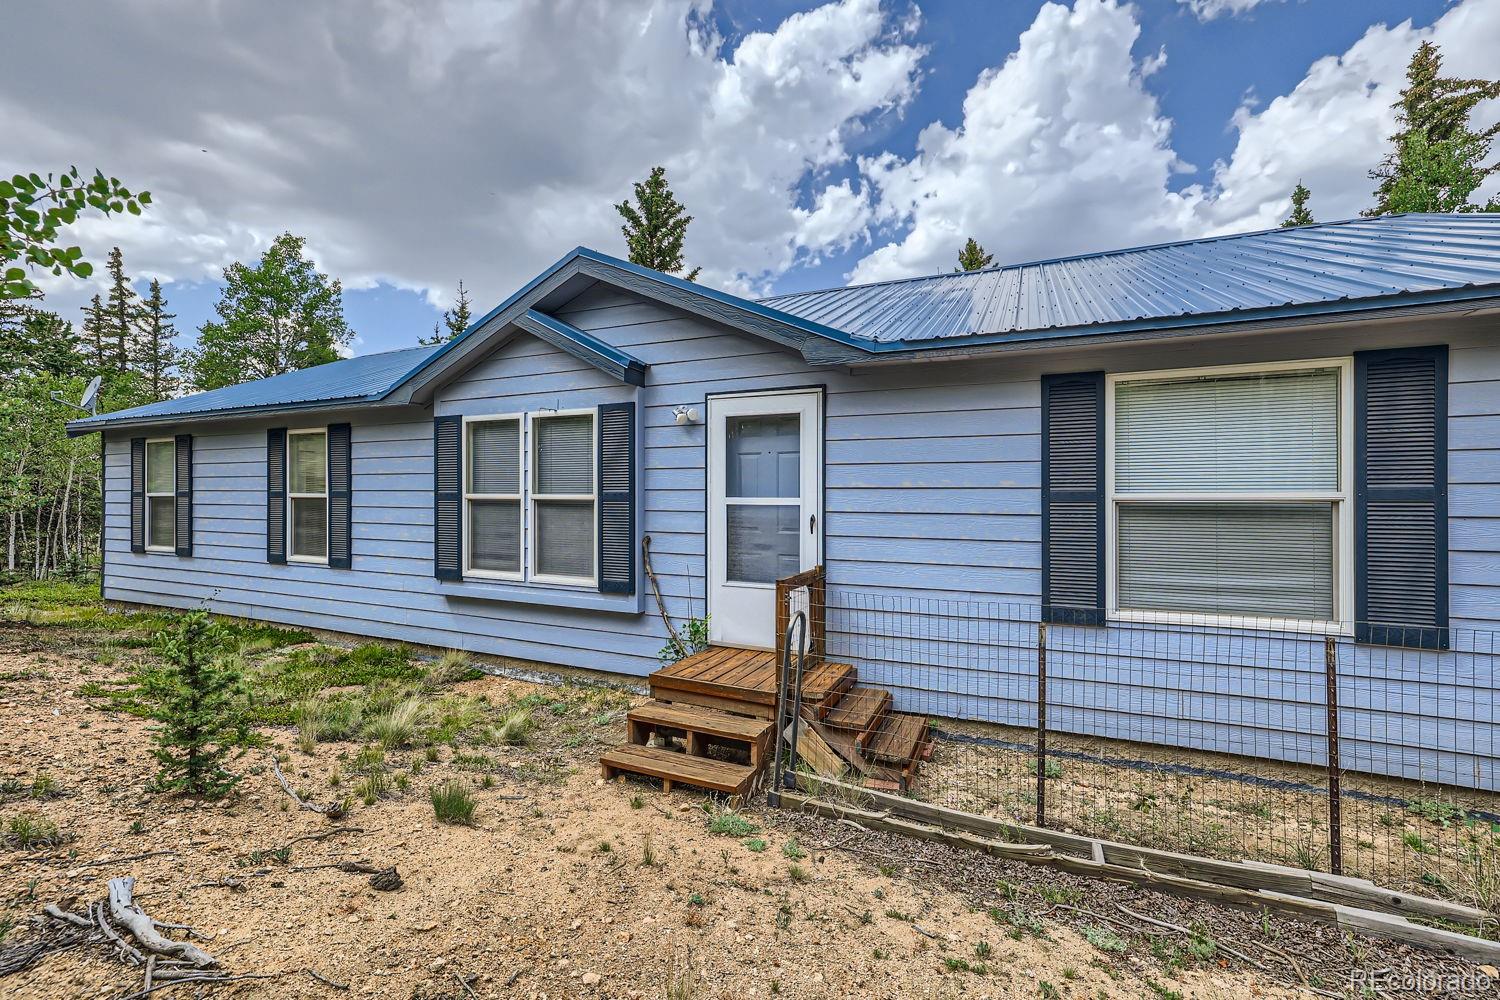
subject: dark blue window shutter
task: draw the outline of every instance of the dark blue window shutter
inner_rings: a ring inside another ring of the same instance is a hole
[[[1355,540],[1356,640],[1373,644],[1440,649],[1448,647],[1447,408],[1448,348],[1441,346],[1355,353]]]
[[[463,423],[462,416],[441,416],[434,419],[434,575],[440,580],[461,580],[463,571],[462,547],[463,543],[462,511]]]
[[[329,565],[333,568],[350,568],[352,564],[351,531],[352,509],[352,440],[351,425],[344,423],[327,426],[328,545]]]
[[[287,428],[272,428],[267,431],[267,503],[266,524],[267,558],[268,563],[284,564],[286,560],[287,497],[286,462]]]
[[[1042,383],[1042,619],[1049,622],[1097,625],[1104,622],[1104,423],[1105,382],[1103,372],[1043,376]]]
[[[189,556],[193,555],[193,540],[192,435],[180,434],[175,436],[175,516],[176,556]]]
[[[605,593],[634,594],[636,589],[635,547],[636,525],[636,403],[601,404],[597,409],[598,553],[598,590]]]
[[[145,553],[145,485],[144,480],[145,438],[133,438],[130,442],[130,550],[134,553]]]

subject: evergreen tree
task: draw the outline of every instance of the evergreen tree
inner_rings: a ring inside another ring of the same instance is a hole
[[[159,790],[178,792],[204,798],[219,798],[228,793],[241,778],[226,767],[236,749],[243,746],[249,735],[241,673],[222,656],[224,644],[221,631],[202,610],[187,614],[176,628],[162,632],[159,641],[165,667],[147,674],[142,689],[151,717],[158,725],[151,730],[159,769],[155,784]]]
[[[461,279],[457,287],[457,300],[454,309],[444,311],[441,323],[435,323],[433,335],[419,339],[420,346],[432,346],[454,339],[467,329],[472,319],[470,297]]]
[[[109,326],[109,320],[100,295],[94,294],[89,306],[82,308],[85,316],[83,325],[85,348],[89,353],[93,371],[97,374],[105,372],[106,366],[106,344]]]
[[[1295,187],[1291,197],[1292,205],[1291,213],[1281,224],[1282,229],[1313,224],[1315,220],[1307,206],[1310,196],[1310,191],[1299,180]]]
[[[990,266],[993,261],[993,254],[986,253],[983,248],[973,237],[969,237],[965,245],[958,255],[958,267],[954,268],[956,272],[980,270]]]
[[[165,311],[166,304],[159,280],[153,279],[149,287],[149,294],[142,306],[141,327],[133,363],[143,380],[145,389],[153,402],[167,399],[175,393],[178,387],[178,380],[175,374],[179,361],[179,351],[174,342],[176,331],[172,321],[176,316]]]
[[[685,267],[683,249],[687,228],[693,220],[678,201],[668,185],[663,166],[653,167],[646,181],[634,183],[635,205],[628,200],[614,206],[625,222],[620,229],[626,240],[628,259],[633,263],[675,275]],[[695,281],[701,269],[696,267],[683,277],[689,281]]]
[[[1392,150],[1369,177],[1378,181],[1375,206],[1364,214],[1370,216],[1411,211],[1440,212],[1479,210],[1467,202],[1470,194],[1500,163],[1485,165],[1494,137],[1500,133],[1500,122],[1477,132],[1470,121],[1471,112],[1481,102],[1500,97],[1500,81],[1443,77],[1441,73],[1442,54],[1436,45],[1424,40],[1410,61],[1406,84],[1397,103],[1399,129],[1391,138]],[[1485,210],[1500,210],[1494,200]]]
[[[111,278],[106,300],[108,359],[117,371],[123,372],[129,370],[139,325],[142,318],[142,308],[138,296],[124,271],[122,250],[117,246],[108,253],[106,267]]]
[[[224,270],[225,286],[215,307],[220,320],[202,325],[196,345],[183,356],[194,389],[206,390],[285,373],[334,361],[355,336],[343,315],[341,283],[320,272],[304,255],[305,239],[286,233],[276,238],[254,267],[237,262]]]

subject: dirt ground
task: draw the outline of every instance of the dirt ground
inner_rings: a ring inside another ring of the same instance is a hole
[[[1228,859],[1253,859],[1327,871],[1329,862],[1327,778],[1325,769],[1227,755],[1049,733],[1048,821],[1056,829],[1154,847]],[[1492,820],[1500,811],[1500,795],[1345,773],[1342,777],[1342,848],[1344,873],[1403,890],[1500,911],[1500,825]],[[1035,759],[1030,729],[945,721],[940,726],[958,737],[935,740],[933,756],[915,790],[916,797],[952,808],[1029,823],[1035,818]]]
[[[1414,977],[1477,976],[1471,965],[1283,919],[1221,908],[961,853],[751,805],[738,814],[759,829],[733,836],[712,833],[706,798],[638,782],[603,783],[597,775],[598,750],[623,738],[625,697],[490,676],[457,684],[453,691],[503,706],[531,694],[550,706],[528,744],[478,749],[464,745],[386,752],[383,767],[392,784],[337,824],[293,807],[266,764],[274,751],[291,783],[322,802],[350,784],[362,743],[323,742],[304,753],[291,725],[262,729],[270,745],[239,762],[247,776],[229,800],[211,806],[151,792],[148,723],[84,693],[124,676],[131,662],[54,628],[0,624],[0,775],[10,792],[0,800],[0,823],[24,811],[51,820],[67,838],[61,845],[26,851],[0,845],[0,949],[27,939],[31,916],[52,901],[79,908],[104,896],[108,878],[132,874],[141,906],[158,920],[194,926],[228,972],[266,976],[215,989],[212,996],[454,998],[1024,997],[1063,998],[1348,996],[1355,968]],[[101,950],[77,948],[0,979],[0,997],[129,997],[141,988],[143,974]],[[479,807],[472,826],[437,823],[427,789],[451,777],[471,784]],[[397,866],[406,884],[396,892],[375,891],[366,877],[323,866],[348,861]],[[1127,916],[1120,908],[1194,929],[1189,938]],[[45,796],[28,794],[40,774],[56,783]],[[186,996],[188,988],[170,988],[152,995]]]

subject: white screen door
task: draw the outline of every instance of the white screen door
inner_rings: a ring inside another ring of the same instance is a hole
[[[822,437],[821,392],[803,391],[711,397],[708,402],[708,545],[710,637],[712,643],[759,648],[775,647],[774,581],[817,566],[821,557]]]

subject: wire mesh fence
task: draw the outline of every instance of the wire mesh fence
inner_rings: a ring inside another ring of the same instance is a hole
[[[1358,629],[1291,622],[1208,619],[1166,615],[1058,616],[1104,624],[1050,623],[1036,606],[874,594],[832,586],[800,590],[793,601],[817,622],[814,639],[827,661],[854,665],[858,685],[846,698],[891,692],[891,711],[926,716],[928,744],[907,773],[866,772],[866,779],[946,807],[1117,841],[1219,858],[1257,860],[1368,878],[1383,885],[1500,908],[1500,770],[1496,678],[1500,631],[1446,629],[1432,649],[1357,643]],[[850,733],[851,745],[868,746],[860,733]]]

